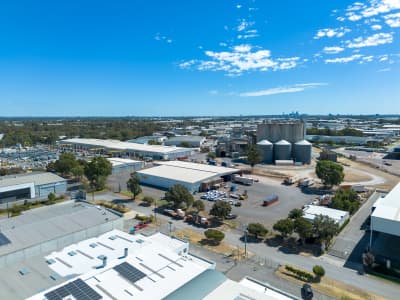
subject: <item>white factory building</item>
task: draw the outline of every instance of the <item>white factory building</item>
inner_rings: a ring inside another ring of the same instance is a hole
[[[349,213],[346,211],[339,210],[326,207],[322,206],[310,205],[306,205],[303,209],[304,214],[303,217],[311,222],[316,218],[314,217],[321,215],[326,216],[334,220],[339,226],[340,227],[350,218]]]
[[[65,151],[69,150],[78,152],[81,151],[85,151],[97,153],[117,153],[122,156],[131,157],[150,157],[154,159],[159,159],[163,160],[170,159],[176,159],[182,157],[187,157],[193,154],[194,149],[177,147],[156,145],[152,145],[124,142],[117,140],[88,139],[82,138],[74,138],[60,141],[59,144],[59,148]]]
[[[183,185],[191,192],[202,190],[205,190],[214,184],[218,184],[224,180],[229,180],[231,175],[240,172],[237,169],[210,165],[178,161],[166,161],[164,162],[155,162],[156,166],[148,169],[142,170],[137,172],[141,183],[147,185],[157,187],[163,189],[168,189],[177,184]]]
[[[14,202],[20,200],[46,198],[51,193],[59,194],[60,195],[65,193],[67,189],[67,180],[55,174],[48,172],[36,172],[32,173],[4,176],[0,177],[0,204],[3,204],[7,202]]]
[[[371,227],[373,231],[383,232],[384,233],[393,235],[400,236],[400,182],[385,196],[380,198],[376,201],[374,205],[374,209],[371,216]]]
[[[112,165],[112,175],[122,174],[125,173],[129,174],[137,171],[142,169],[144,166],[144,162],[142,161],[128,159],[115,157],[111,157],[113,158],[107,158],[107,159]]]
[[[246,276],[241,282],[234,282],[215,270],[215,263],[189,253],[189,243],[185,241],[159,233],[150,236],[140,235],[131,235],[119,230],[113,230],[94,238],[88,239],[66,247],[60,251],[53,252],[42,259],[47,263],[47,268],[51,270],[57,284],[30,297],[29,300],[60,300],[70,297],[71,299],[94,300],[100,299],[109,300],[151,299],[182,300],[186,299],[197,300],[203,299],[214,300],[224,299],[228,300],[243,299],[276,300],[297,299],[297,298]]]

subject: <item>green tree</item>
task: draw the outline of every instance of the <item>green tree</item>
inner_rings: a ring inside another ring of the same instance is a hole
[[[251,167],[253,168],[254,166],[255,165],[261,161],[261,155],[256,145],[250,144],[247,151],[247,160]]]
[[[197,213],[201,211],[204,211],[205,210],[205,206],[202,200],[195,200],[193,203],[192,207],[195,209],[196,209]]]
[[[288,218],[284,219],[281,219],[276,222],[273,226],[273,229],[279,232],[282,237],[285,238],[293,233],[294,228],[294,224],[293,220],[292,220]]]
[[[217,245],[224,239],[225,235],[222,231],[217,230],[213,229],[207,229],[204,233],[206,238],[214,244]]]
[[[257,240],[259,236],[265,236],[268,232],[268,231],[263,224],[259,223],[250,223],[249,225],[248,223],[247,229],[250,234],[254,235]]]
[[[315,217],[313,223],[314,231],[315,233],[323,244],[324,248],[326,249],[328,248],[333,237],[338,233],[339,227],[337,223],[332,219],[327,216],[320,215]]]
[[[155,199],[152,197],[148,196],[144,196],[143,201],[144,202],[149,206],[151,206],[154,202],[155,204]]]
[[[84,167],[84,171],[85,175],[91,184],[91,185],[93,189],[100,190],[104,188],[105,186],[106,181],[107,177],[111,174],[112,170],[112,166],[111,164],[106,158],[98,156],[94,158]]]
[[[325,269],[321,266],[319,265],[315,265],[313,268],[313,272],[318,279],[319,279],[325,275]]]
[[[53,166],[55,171],[65,176],[71,174],[72,171],[78,164],[74,154],[70,153],[64,153],[60,155],[59,159],[55,162]]]
[[[313,233],[313,225],[307,220],[302,217],[297,219],[294,222],[294,230],[299,236],[303,243],[305,242],[305,239],[311,237]]]
[[[148,145],[162,145],[162,142],[159,142],[155,140],[149,140],[148,143]]]
[[[136,173],[132,173],[128,181],[127,182],[127,186],[128,190],[132,193],[132,199],[135,200],[137,195],[139,195],[142,191],[139,178]]]
[[[84,166],[79,164],[75,164],[77,165],[75,166],[71,169],[71,174],[76,178],[81,179],[84,174]]]
[[[353,214],[358,210],[360,206],[360,202],[358,194],[354,190],[350,189],[346,190],[342,189],[339,189],[335,194],[332,200],[331,207],[337,209],[347,211],[351,214]]]
[[[216,201],[213,205],[210,211],[210,215],[212,215],[218,218],[223,219],[229,214],[231,213],[231,206],[228,202],[224,201]]]
[[[212,159],[210,160],[214,160],[216,157],[216,153],[214,152],[210,152],[207,154],[207,158]]]
[[[188,208],[193,204],[194,200],[193,196],[188,190],[185,186],[178,184],[170,188],[165,194],[165,198],[167,201],[172,202],[174,207],[177,208]]]
[[[289,213],[288,217],[291,219],[297,219],[303,216],[304,214],[303,210],[301,209],[292,209]]]
[[[323,184],[327,186],[338,185],[343,181],[344,177],[343,167],[337,163],[325,160],[322,160],[317,162],[316,169],[316,174],[321,180]]]

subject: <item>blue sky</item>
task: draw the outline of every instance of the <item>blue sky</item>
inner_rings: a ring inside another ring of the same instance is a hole
[[[296,111],[313,114],[343,113],[356,114],[400,114],[400,0],[338,1],[303,0],[255,1],[161,1],[148,0],[106,1],[3,1],[0,5],[0,116],[164,116],[278,114]]]

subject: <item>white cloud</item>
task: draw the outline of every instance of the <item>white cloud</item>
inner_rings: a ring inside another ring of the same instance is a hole
[[[390,68],[384,68],[377,71],[378,72],[388,72],[392,69]]]
[[[270,71],[285,70],[294,68],[299,64],[300,57],[278,58],[275,59],[271,57],[271,51],[258,47],[254,47],[248,44],[242,44],[233,47],[230,51],[222,51],[218,52],[214,51],[204,51],[208,59],[202,60],[193,60],[179,64],[180,68],[186,68],[193,67],[201,71],[209,70],[210,71],[222,71],[231,76],[240,76],[243,72],[256,71]]]
[[[219,46],[224,47],[228,46],[226,45],[228,44],[224,42],[220,42],[219,45]]]
[[[372,25],[371,28],[373,30],[381,30],[382,28],[382,26],[378,24],[374,24],[376,25]]]
[[[393,10],[400,9],[400,0],[370,0],[368,4],[363,4],[359,2],[356,2],[351,5],[347,7],[346,11],[347,11],[346,15],[350,21],[356,21],[362,18],[367,18],[375,16],[386,13],[388,13]]]
[[[328,54],[336,54],[341,52],[345,49],[344,48],[336,46],[331,46],[333,47],[324,47],[323,51]]]
[[[398,27],[400,27],[400,11],[399,13],[391,14],[387,15],[383,17],[385,19],[385,23],[389,26],[393,28]]]
[[[338,37],[338,38],[343,36],[347,33],[351,31],[350,29],[344,27],[341,27],[337,28],[333,28],[335,29],[330,28],[322,29],[318,30],[317,34],[314,37],[314,39],[318,39],[324,37],[332,38],[333,37]]]
[[[377,33],[373,35],[366,38],[360,37],[356,38],[351,41],[346,41],[348,48],[358,48],[376,46],[385,44],[389,44],[393,42],[393,33]]]
[[[209,93],[211,95],[218,95],[219,94],[218,90],[210,90]]]
[[[387,61],[389,58],[387,54],[380,56],[379,61],[382,62]]]
[[[357,60],[363,57],[359,54],[354,54],[354,55],[346,57],[343,57],[331,59],[327,59],[326,58],[325,63],[346,63]]]
[[[342,22],[346,20],[344,17],[337,17],[336,20]]]
[[[324,83],[307,83],[303,84],[297,84],[289,86],[271,88],[263,90],[247,92],[240,93],[239,96],[244,97],[254,97],[267,96],[279,94],[301,92],[307,89],[308,89],[324,85],[327,85]]]
[[[239,4],[235,6],[237,7],[235,8],[239,9],[243,6]]]
[[[169,44],[170,44],[174,41],[166,36],[162,35],[159,33],[157,33],[154,37],[155,40],[159,41],[163,41]]]
[[[245,20],[246,19],[242,19],[237,27],[237,31],[240,32],[245,30],[249,27],[253,26],[254,24],[254,22],[250,22]]]

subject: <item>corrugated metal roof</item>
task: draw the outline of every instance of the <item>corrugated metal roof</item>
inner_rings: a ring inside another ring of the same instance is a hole
[[[205,271],[163,299],[166,300],[188,300],[186,299],[195,300],[199,300],[203,299],[211,292],[228,279],[221,273],[211,269]]]
[[[36,185],[41,185],[53,183],[66,181],[67,180],[53,173],[48,172],[44,172],[42,173],[36,173],[22,174],[6,176],[0,177],[0,187],[4,187],[9,186],[33,182]]]

